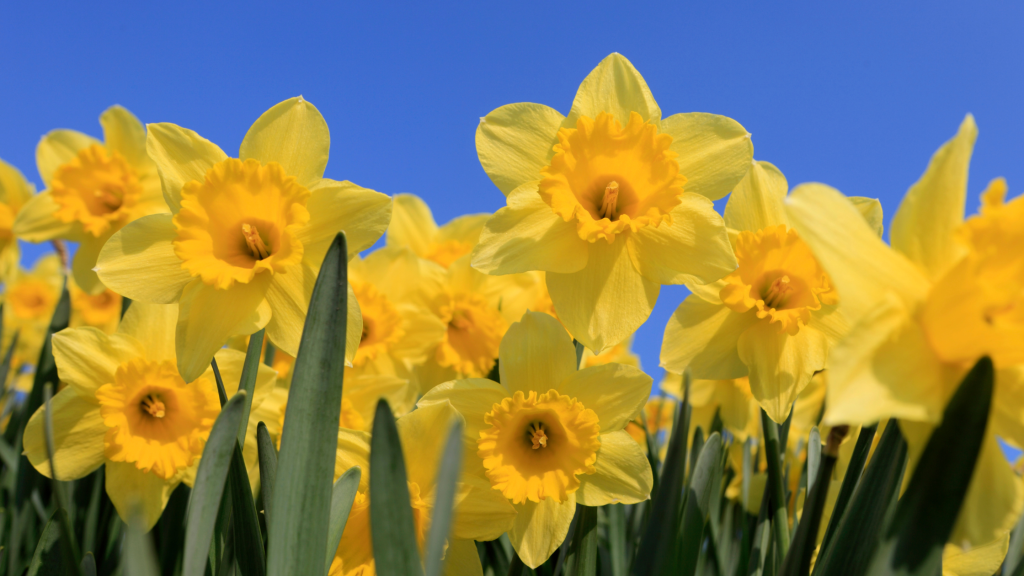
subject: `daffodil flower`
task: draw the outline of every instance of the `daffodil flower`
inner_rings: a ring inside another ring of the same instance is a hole
[[[419,256],[447,268],[458,259],[471,253],[478,241],[482,227],[491,214],[473,214],[460,216],[439,227],[436,222],[430,209],[422,199],[412,194],[397,194],[394,198],[394,207],[391,223],[387,231],[387,246],[406,247],[411,249]]]
[[[352,184],[322,178],[328,160],[329,136],[326,122],[314,106],[300,97],[287,100],[268,110],[252,125],[242,142],[238,158],[230,158],[218,147],[194,132],[172,124],[150,124],[146,148],[156,164],[171,213],[140,218],[112,236],[102,250],[95,269],[105,284],[132,300],[181,305],[176,340],[179,369],[187,381],[199,377],[215,353],[232,335],[254,333],[264,326],[273,344],[295,357],[316,277],[329,245],[339,231],[345,231],[351,256],[370,246],[384,233],[391,216],[391,202],[387,196]],[[358,309],[350,292],[347,351],[355,351],[361,330]]]
[[[20,261],[20,251],[13,229],[16,216],[33,195],[35,191],[34,186],[26,180],[22,173],[10,164],[0,160],[0,282],[9,282],[13,274],[17,272]]]
[[[396,423],[404,457],[416,538],[421,554],[430,528],[436,492],[436,479],[448,431],[459,415],[448,403],[437,403],[414,411],[398,419]],[[493,540],[509,529],[516,511],[503,497],[479,477],[462,474],[457,485],[451,532],[445,550],[446,575],[454,576],[469,576],[482,574],[482,568],[474,540]],[[372,576],[376,574],[370,529],[369,457],[371,436],[368,432],[343,429],[338,432],[338,447],[335,469],[336,479],[352,466],[359,466],[362,472],[359,487],[340,542],[329,571],[330,576]]]
[[[501,384],[485,379],[472,378],[445,383],[430,390],[418,403],[420,410],[450,403],[464,416],[467,453],[463,463],[467,474],[483,478],[519,512],[508,534],[513,546],[526,565],[534,568],[542,564],[565,539],[577,503],[593,507],[613,503],[636,503],[649,498],[653,475],[645,454],[624,427],[642,411],[651,389],[651,378],[630,365],[606,364],[577,371],[575,349],[563,327],[549,315],[527,311],[520,321],[512,325],[501,342],[499,365]]]
[[[727,380],[748,376],[751,392],[772,419],[780,423],[786,419],[798,394],[807,386],[814,372],[824,369],[830,346],[847,330],[847,323],[838,307],[839,297],[828,275],[787,220],[783,203],[788,189],[786,179],[777,168],[766,162],[756,162],[730,197],[725,210],[725,222],[731,232],[738,268],[720,281],[707,286],[688,285],[692,291],[669,320],[665,330],[661,356],[662,367],[677,373],[689,367],[697,379]],[[880,222],[879,202],[858,199],[868,216]]]
[[[49,254],[38,259],[30,271],[17,269],[11,278],[6,281],[3,297],[4,308],[3,321],[2,353],[6,353],[13,340],[14,334],[18,333],[18,341],[12,357],[12,370],[16,372],[27,364],[34,366],[37,361],[63,288],[64,274],[60,260],[56,254]]]
[[[701,113],[676,114],[665,119],[641,75],[625,57],[614,53],[603,60],[582,82],[567,117],[547,106],[529,103],[507,104],[482,118],[475,138],[482,167],[506,197],[507,204],[486,223],[472,261],[477,270],[499,275],[538,270],[547,272],[546,283],[560,319],[575,338],[597,353],[631,335],[650,315],[662,284],[709,283],[737,268],[723,224],[711,202],[728,194],[750,168],[753,149],[749,133],[738,123],[726,117]]]
[[[134,115],[120,106],[112,106],[100,116],[105,141],[101,143],[93,137],[71,130],[54,130],[44,136],[37,147],[36,156],[39,172],[46,189],[30,199],[18,213],[13,226],[14,235],[31,243],[62,239],[79,243],[71,266],[76,283],[86,292],[97,295],[105,288],[94,271],[99,252],[109,238],[128,223],[144,216],[168,212],[155,165],[146,151],[146,130]]]
[[[788,217],[833,280],[848,317],[856,320],[847,336],[832,349],[829,361],[828,404],[824,418],[825,424],[867,424],[891,417],[897,418],[908,443],[911,470],[923,450],[951,395],[972,365],[985,354],[993,360],[997,373],[987,434],[950,543],[964,548],[982,546],[1004,537],[1020,515],[1024,500],[1024,488],[1001,452],[995,436],[1024,447],[1024,266],[1024,198],[1005,203],[1006,182],[996,179],[983,194],[981,214],[964,221],[968,167],[978,128],[968,115],[956,136],[936,152],[922,178],[910,188],[892,222],[892,249],[884,244],[838,191],[820,184],[806,184],[795,189],[785,205]]]
[[[68,385],[53,397],[54,461],[49,460],[44,433],[44,406],[31,417],[24,432],[24,451],[29,461],[40,473],[51,478],[55,467],[58,480],[67,481],[83,478],[105,464],[106,492],[124,520],[141,511],[147,529],[155,525],[176,485],[194,475],[207,438],[221,407],[212,368],[193,381],[184,380],[176,369],[174,335],[177,307],[136,302],[131,305],[116,332],[110,336],[93,327],[66,329],[53,336],[53,354],[60,377]],[[235,393],[240,377],[245,354],[224,348],[216,353],[228,395]],[[260,365],[252,403],[257,409],[274,383],[275,373],[268,367]]]

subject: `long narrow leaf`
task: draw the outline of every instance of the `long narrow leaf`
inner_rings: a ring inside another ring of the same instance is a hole
[[[332,492],[331,511],[328,535],[328,544],[326,554],[326,565],[325,569],[329,571],[333,559],[340,543],[359,485],[361,477],[361,471],[359,467],[353,467],[348,470],[335,482]]]
[[[784,556],[788,550],[790,542],[787,507],[786,489],[782,473],[782,456],[785,452],[784,434],[780,434],[779,427],[762,408],[761,417],[764,434],[765,454],[767,466],[768,478],[765,494],[770,500],[771,504],[770,509],[775,542],[776,553]],[[789,420],[787,418],[787,432]]]
[[[237,427],[241,419],[245,393],[240,391],[226,403],[213,426],[202,455],[196,475],[186,522],[183,568],[183,574],[203,574],[207,563],[217,517],[216,511],[220,508],[234,450],[237,445],[236,438]]]
[[[704,526],[709,515],[713,487],[720,484],[720,479],[723,472],[722,447],[721,435],[713,433],[705,442],[694,468],[683,512],[680,539],[681,575],[692,576],[696,571],[698,558],[704,538]]]
[[[425,571],[426,576],[440,576],[443,572],[443,558],[445,545],[451,529],[454,502],[457,484],[461,470],[463,425],[460,419],[452,425],[443,453],[436,483],[436,496],[425,553],[426,558]]]
[[[37,544],[27,572],[27,576],[56,576],[64,574],[64,562],[60,547],[61,531],[56,513],[47,523]]]
[[[263,576],[266,572],[263,541],[246,467],[240,447],[236,445],[231,459],[227,487],[232,508],[232,526],[236,557],[241,573],[247,576]],[[245,418],[245,404],[243,401],[241,409],[240,420]]]
[[[319,573],[324,567],[337,445],[337,430],[340,417],[345,358],[346,327],[348,307],[347,246],[344,234],[338,233],[327,252],[312,294],[295,363],[281,440],[278,472],[273,492],[273,521],[269,523],[268,575],[279,576]]]
[[[259,422],[257,426],[257,440],[260,480],[260,487],[264,509],[265,522],[267,526],[271,525],[273,494],[276,481],[277,467],[277,451],[264,422]]]
[[[128,526],[125,537],[123,562],[122,562],[124,576],[159,576],[160,572],[158,567],[157,560],[150,537],[132,522]]]
[[[242,420],[238,434],[238,444],[244,446],[251,409],[252,399],[255,387],[265,333],[265,328],[250,336],[238,389],[246,391],[247,395]]]
[[[576,505],[579,513],[573,534],[566,563],[567,568],[566,573],[570,576],[594,576],[597,572],[598,533],[597,526],[597,508],[588,506]]]
[[[61,547],[65,562],[65,566],[70,568],[71,572],[81,576],[81,557],[77,539],[68,515],[68,502],[64,492],[64,486],[58,479],[58,472],[55,467],[55,450],[52,407],[52,386],[48,381],[44,386],[44,421],[45,441],[48,457],[51,464],[51,479],[52,491],[57,507],[55,515],[59,523],[62,543]]]
[[[378,403],[373,422],[370,458],[370,522],[374,557],[378,573],[382,576],[419,576],[423,574],[418,548],[402,449],[394,417],[386,400],[381,399]]]

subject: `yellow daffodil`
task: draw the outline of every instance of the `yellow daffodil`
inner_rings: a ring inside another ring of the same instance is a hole
[[[730,228],[732,241],[739,267],[725,278],[708,286],[689,286],[693,293],[684,300],[666,325],[661,356],[662,367],[677,373],[689,367],[697,379],[730,379],[748,376],[751,392],[772,419],[780,423],[786,419],[798,394],[807,386],[814,372],[824,369],[829,348],[847,329],[847,323],[837,306],[839,298],[830,279],[788,221],[783,204],[788,189],[786,179],[777,168],[766,162],[756,162],[730,197],[725,212],[725,224]],[[880,222],[880,206],[877,201],[857,199],[867,217]]]
[[[458,259],[470,253],[477,243],[483,225],[491,214],[476,214],[460,216],[439,227],[436,223],[430,209],[423,200],[413,194],[397,194],[394,198],[394,209],[390,226],[387,231],[387,246],[407,247],[411,249],[419,256],[447,268]]]
[[[77,283],[70,279],[68,285],[71,308],[69,327],[93,326],[100,329],[108,334],[114,333],[120,320],[122,309],[122,296],[107,288],[95,295],[87,292],[78,287]]]
[[[68,385],[52,398],[56,478],[67,481],[82,478],[104,464],[107,492],[123,520],[141,510],[148,528],[157,522],[172,491],[181,481],[194,474],[209,432],[221,408],[212,369],[189,383],[176,370],[174,330],[177,314],[176,306],[132,303],[117,331],[110,336],[93,327],[70,328],[53,336],[53,355],[62,381]],[[54,472],[45,445],[42,407],[29,420],[24,435],[24,452],[33,466],[47,477]],[[217,359],[228,394],[234,394],[240,378],[244,355],[231,349],[217,351]],[[252,405],[257,408],[273,385],[274,372],[266,367],[260,367]]]
[[[18,334],[17,346],[12,357],[12,369],[16,372],[26,364],[34,366],[38,359],[48,329],[63,289],[64,276],[60,260],[55,253],[40,258],[34,265],[31,271],[19,270],[6,283],[3,298],[4,305],[2,349],[5,354],[13,339],[14,333]]]
[[[314,106],[300,97],[287,100],[268,110],[252,125],[242,142],[238,158],[230,158],[217,146],[194,132],[172,124],[150,124],[146,148],[156,164],[171,213],[140,218],[112,236],[101,252],[96,269],[103,282],[119,293],[138,301],[181,304],[176,341],[179,369],[186,380],[195,379],[205,370],[214,354],[233,335],[250,334],[265,326],[273,344],[295,357],[317,273],[328,248],[338,231],[345,231],[351,256],[370,246],[384,233],[391,216],[391,202],[387,196],[352,184],[322,178],[328,160],[329,136],[326,122]],[[355,298],[350,293],[348,351],[356,350],[361,329]]]
[[[13,230],[15,220],[20,211],[33,195],[35,190],[33,185],[26,180],[22,173],[8,163],[0,160],[0,281],[9,282],[12,276],[17,271],[20,260],[20,252],[15,234]]]
[[[636,503],[648,499],[653,475],[644,453],[624,428],[643,409],[651,390],[651,378],[631,366],[607,364],[577,371],[575,351],[570,337],[556,320],[546,314],[529,312],[510,327],[501,343],[499,363],[501,383],[477,378],[451,381],[431,389],[417,405],[422,409],[450,403],[464,416],[467,453],[463,464],[467,475],[481,476],[519,512],[508,534],[513,546],[526,565],[536,567],[543,563],[564,540],[577,504],[600,506],[611,503]]]
[[[838,191],[817,183],[798,186],[787,201],[787,215],[832,279],[849,317],[857,320],[848,335],[832,351],[829,361],[828,404],[825,423],[867,424],[889,417],[897,418],[908,443],[911,469],[923,450],[952,393],[972,365],[983,355],[990,356],[997,370],[994,396],[987,434],[950,543],[965,548],[983,546],[1004,537],[1019,516],[1024,502],[1024,489],[1001,452],[996,435],[1018,446],[1024,446],[1024,278],[1024,197],[1005,203],[1006,182],[995,180],[983,194],[981,214],[964,221],[968,165],[977,132],[973,117],[967,116],[957,135],[936,153],[921,179],[909,189],[892,223],[892,249],[885,245],[857,214],[856,210]]]
[[[710,283],[733,271],[736,265],[721,218],[714,210],[711,202],[728,194],[750,168],[753,148],[748,131],[727,117],[700,113],[677,114],[664,119],[643,77],[624,56],[613,54],[604,59],[581,83],[567,117],[547,106],[529,103],[507,104],[482,118],[475,138],[482,167],[506,197],[507,204],[486,223],[473,257],[473,267],[490,274],[507,274],[538,270],[547,272],[546,281],[559,318],[579,341],[598,353],[631,335],[650,315],[662,284]]]
[[[411,412],[396,421],[404,457],[417,541],[421,554],[430,526],[436,490],[436,478],[448,431],[459,415],[448,403],[436,403]],[[509,529],[517,512],[504,497],[479,477],[464,474],[456,488],[453,522],[445,551],[446,574],[453,576],[469,576],[482,574],[482,568],[474,540],[493,540]],[[359,466],[362,471],[359,488],[339,545],[329,571],[330,576],[372,576],[376,574],[370,529],[369,455],[371,438],[368,432],[343,429],[339,431],[335,474],[336,478],[353,466]]]
[[[15,236],[33,242],[64,239],[79,243],[72,265],[73,276],[82,289],[91,294],[101,293],[105,288],[94,271],[100,250],[111,236],[127,224],[144,216],[168,212],[155,165],[146,151],[146,130],[134,115],[120,106],[112,106],[100,116],[105,141],[101,143],[93,137],[71,130],[54,130],[43,137],[37,148],[36,155],[39,172],[46,189],[26,203],[15,219],[13,229]]]

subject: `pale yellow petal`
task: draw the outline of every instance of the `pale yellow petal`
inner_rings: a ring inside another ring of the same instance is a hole
[[[369,485],[369,456],[371,435],[367,432],[357,431],[341,428],[338,432],[338,441],[335,468],[335,480],[341,476],[344,472],[353,467],[361,468],[360,490],[367,490]]]
[[[507,534],[517,554],[528,567],[535,568],[544,563],[566,538],[576,507],[575,494],[570,494],[566,500],[560,503],[548,498],[536,503],[528,501],[524,504],[515,506],[517,513],[514,524]]]
[[[539,270],[552,272],[571,273],[581,270],[587,263],[587,243],[579,237],[575,224],[564,221],[545,203],[537,191],[537,181],[522,185],[507,196],[507,206],[497,211],[485,224],[472,258],[473,267],[488,274],[506,274]]]
[[[101,281],[116,292],[134,300],[163,304],[170,304],[178,301],[184,288],[192,279],[175,253],[172,242],[176,236],[171,214],[155,214],[135,220],[114,234],[100,250],[95,269]]]
[[[795,336],[780,331],[778,326],[761,319],[741,335],[737,344],[740,358],[748,368],[751,392],[770,417],[778,423],[784,422],[788,417],[796,397],[807,385],[815,372],[824,369],[828,353],[828,343],[822,332],[804,326]]]
[[[468,244],[474,246],[477,244],[484,225],[490,218],[493,214],[481,213],[479,214],[470,214],[457,217],[442,226],[439,231],[438,240],[442,242],[449,241],[454,241]]]
[[[40,175],[45,187],[49,187],[50,180],[57,168],[73,159],[79,151],[94,144],[101,144],[97,139],[77,131],[62,129],[50,131],[43,137],[36,148],[36,160]]]
[[[465,418],[465,427],[464,434],[466,438],[475,441],[479,436],[479,432],[488,426],[484,420],[484,415],[492,410],[495,404],[510,396],[509,390],[500,384],[488,379],[471,378],[449,381],[431,388],[418,402],[417,407],[425,407],[437,404],[450,403]]]
[[[264,164],[278,162],[287,174],[296,178],[299,184],[308,188],[315,186],[322,179],[328,160],[330,137],[327,123],[316,107],[299,96],[283,101],[262,114],[250,128],[243,139],[238,156],[242,160],[253,158]]]
[[[1024,365],[997,369],[990,424],[993,432],[1017,448],[1024,448]]]
[[[986,544],[965,549],[953,544],[946,544],[943,550],[942,559],[942,576],[990,576],[997,574],[1007,554],[1009,547],[1010,533],[1004,535]]]
[[[178,315],[178,305],[153,304],[139,301],[133,301],[121,320],[118,329],[118,334],[130,337],[139,342],[145,351],[143,356],[152,361],[176,361],[175,344],[175,331]]]
[[[275,274],[265,295],[273,313],[267,325],[267,334],[273,344],[294,357],[297,353],[310,301],[317,276],[317,272],[303,262],[282,273]]]
[[[146,128],[130,111],[116,104],[103,112],[100,117],[100,123],[103,127],[105,144],[109,150],[117,152],[127,160],[133,167],[149,169],[155,172],[156,168],[149,156],[146,147]]]
[[[870,312],[875,303],[889,292],[894,292],[909,306],[921,300],[928,291],[928,282],[908,260],[885,245],[851,202],[835,189],[821,184],[803,184],[794,189],[786,201],[787,214],[792,225],[809,246],[836,286],[843,308],[851,318],[859,318]]]
[[[226,155],[217,145],[202,137],[195,132],[170,123],[147,124],[147,152],[158,168],[166,201],[172,212],[177,213],[180,208],[182,186],[192,180],[203,182],[207,171],[215,164],[226,159]]]
[[[527,393],[532,390],[541,393],[554,389],[576,371],[576,356],[571,337],[557,320],[546,314],[535,312],[527,312],[520,321],[511,325],[500,344],[499,365],[501,384],[513,392],[520,391]]]
[[[563,123],[563,127],[575,128],[580,115],[595,118],[601,112],[610,113],[624,126],[629,122],[630,112],[638,112],[644,120],[656,123],[661,120],[661,111],[644,79],[627,58],[614,52],[602,60],[594,70],[590,72],[580,85],[575,97],[569,114]]]
[[[126,522],[141,516],[144,530],[149,531],[160,518],[172,492],[177,487],[178,481],[166,481],[154,473],[143,472],[130,463],[114,462],[107,462],[105,470],[106,488],[107,493],[122,520]]]
[[[104,463],[104,436],[107,430],[99,411],[99,406],[94,397],[81,395],[74,387],[68,387],[57,393],[52,399],[55,462],[58,479],[68,481],[85,477]],[[53,476],[45,439],[45,407],[40,407],[32,416],[25,428],[23,439],[24,454],[37,471],[48,477]]]
[[[17,168],[6,162],[0,159],[0,202],[6,204],[16,214],[21,208],[34,194],[34,187]]]
[[[230,336],[242,333],[240,329],[264,300],[270,283],[270,274],[259,274],[249,284],[237,284],[228,290],[219,290],[196,279],[184,289],[179,307],[179,314],[176,329],[176,346],[178,369],[186,383],[197,379],[208,367],[216,351],[226,343]]]
[[[540,179],[540,169],[549,164],[554,153],[553,146],[558,142],[557,133],[565,118],[561,113],[547,106],[533,103],[514,103],[497,108],[481,119],[476,132],[476,146],[479,159],[484,170],[499,189],[507,196],[520,185]]]
[[[580,487],[576,495],[577,501],[581,504],[589,506],[601,506],[618,503],[633,504],[649,499],[653,483],[652,469],[645,453],[638,443],[624,429],[615,432],[602,434],[594,473],[580,476]]]
[[[650,377],[635,367],[616,363],[610,363],[583,369],[573,373],[556,388],[560,393],[575,398],[582,403],[585,408],[593,410],[598,416],[601,433],[605,434],[622,430],[627,423],[639,415],[651,393],[653,381]]]
[[[620,240],[610,245],[602,241],[589,245],[588,265],[578,272],[570,274],[547,273],[547,286],[559,318],[573,335],[588,348],[597,353],[624,340],[647,320],[657,300],[660,286],[641,275],[632,264],[624,242]]]
[[[444,575],[449,576],[483,576],[482,563],[475,542],[470,539],[451,538],[447,543],[444,560]]]
[[[864,197],[852,196],[847,198],[861,214],[871,229],[875,232],[878,237],[882,237],[884,230],[884,222],[883,211],[881,203],[878,199]]]
[[[139,341],[130,336],[120,333],[109,335],[94,327],[81,327],[63,330],[52,337],[53,353],[61,381],[76,389],[84,396],[94,395],[96,389],[104,384],[113,382],[115,373],[119,365],[134,358],[145,357],[145,350]]]
[[[421,256],[425,257],[429,249],[437,239],[439,230],[430,209],[424,201],[417,196],[403,193],[394,195],[393,211],[390,225],[387,230],[387,246],[407,246]]]
[[[747,368],[738,355],[737,346],[740,336],[758,320],[753,313],[743,314],[737,313],[719,302],[709,302],[695,295],[690,295],[679,306],[666,325],[661,350],[661,366],[675,373],[682,373],[687,367],[691,368],[695,378],[715,380],[737,378],[747,375]]]
[[[516,515],[516,509],[500,491],[493,489],[489,481],[481,475],[468,470],[474,463],[464,460],[464,473],[460,475],[460,488],[466,490],[466,496],[457,502],[453,519],[452,532],[454,537],[485,541],[497,538],[510,529]]]
[[[972,546],[980,546],[1006,535],[1013,527],[1019,518],[1024,507],[1024,486],[1021,479],[1013,471],[994,434],[986,433],[967,493],[961,506],[957,522],[949,539],[953,543],[968,543]]]
[[[746,175],[736,186],[729,198],[724,213],[725,223],[730,229],[755,232],[768,227],[787,224],[784,202],[788,189],[788,184],[784,175],[773,165],[764,161],[754,161]]]
[[[449,326],[430,310],[418,304],[404,303],[395,307],[402,318],[403,337],[391,347],[390,352],[395,358],[404,360],[414,365],[422,364],[434,351],[446,333]]]
[[[312,191],[307,206],[310,213],[310,220],[295,236],[304,244],[304,260],[316,269],[320,267],[328,249],[338,232],[344,231],[350,257],[372,246],[385,232],[391,219],[392,211],[391,197],[346,181],[323,180]]]
[[[387,400],[393,413],[400,416],[412,411],[418,395],[418,387],[408,380],[391,375],[371,374],[356,374],[346,372],[343,390],[343,398],[349,401],[365,422],[365,430],[372,430],[372,422],[378,401],[382,398]]]
[[[215,355],[228,397],[232,396],[238,391],[246,354],[240,351],[227,348],[223,348],[217,351]],[[256,379],[252,395],[252,407],[259,407],[271,393],[276,383],[276,372],[269,366],[260,362],[257,370]],[[204,375],[212,382],[214,378],[212,367]]]
[[[738,184],[751,167],[753,159],[753,146],[750,135],[745,128],[733,119],[723,116],[705,113],[684,113],[670,116],[661,122],[661,131],[674,136],[670,149],[679,155],[677,159],[681,174],[687,178],[684,190],[715,200],[722,198]]]
[[[80,224],[63,222],[57,219],[54,215],[58,207],[48,190],[33,196],[28,200],[17,214],[12,229],[14,235],[19,238],[31,242],[42,242],[60,238],[76,241],[82,240],[86,236]]]
[[[429,492],[434,486],[447,438],[452,427],[461,417],[450,403],[437,403],[432,405],[421,407],[399,418],[396,423],[404,454],[408,481],[418,483],[422,489]]]
[[[75,283],[85,292],[94,295],[102,293],[106,288],[102,283],[94,270],[100,251],[110,236],[97,238],[86,235],[79,244],[72,260],[72,271]]]
[[[924,274],[934,280],[943,274],[967,249],[956,240],[954,231],[963,225],[969,164],[977,134],[977,127],[973,117],[969,113],[962,123],[956,136],[941,147],[932,158],[924,174],[908,191],[901,203],[892,221],[890,233],[893,248],[902,253],[919,267]]]
[[[685,193],[680,197],[681,203],[671,211],[672,223],[664,223],[657,227],[644,227],[626,238],[629,254],[634,266],[646,279],[659,284],[706,284],[716,281],[736,269],[737,264],[722,217],[715,211],[712,202],[705,197],[694,194]]]

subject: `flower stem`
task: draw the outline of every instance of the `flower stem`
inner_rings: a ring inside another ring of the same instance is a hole
[[[767,496],[771,497],[770,508],[773,512],[772,523],[776,545],[776,557],[784,558],[790,545],[790,535],[787,514],[787,502],[781,467],[781,458],[782,450],[780,446],[778,426],[762,408],[761,416],[764,433],[767,466],[769,489]]]

